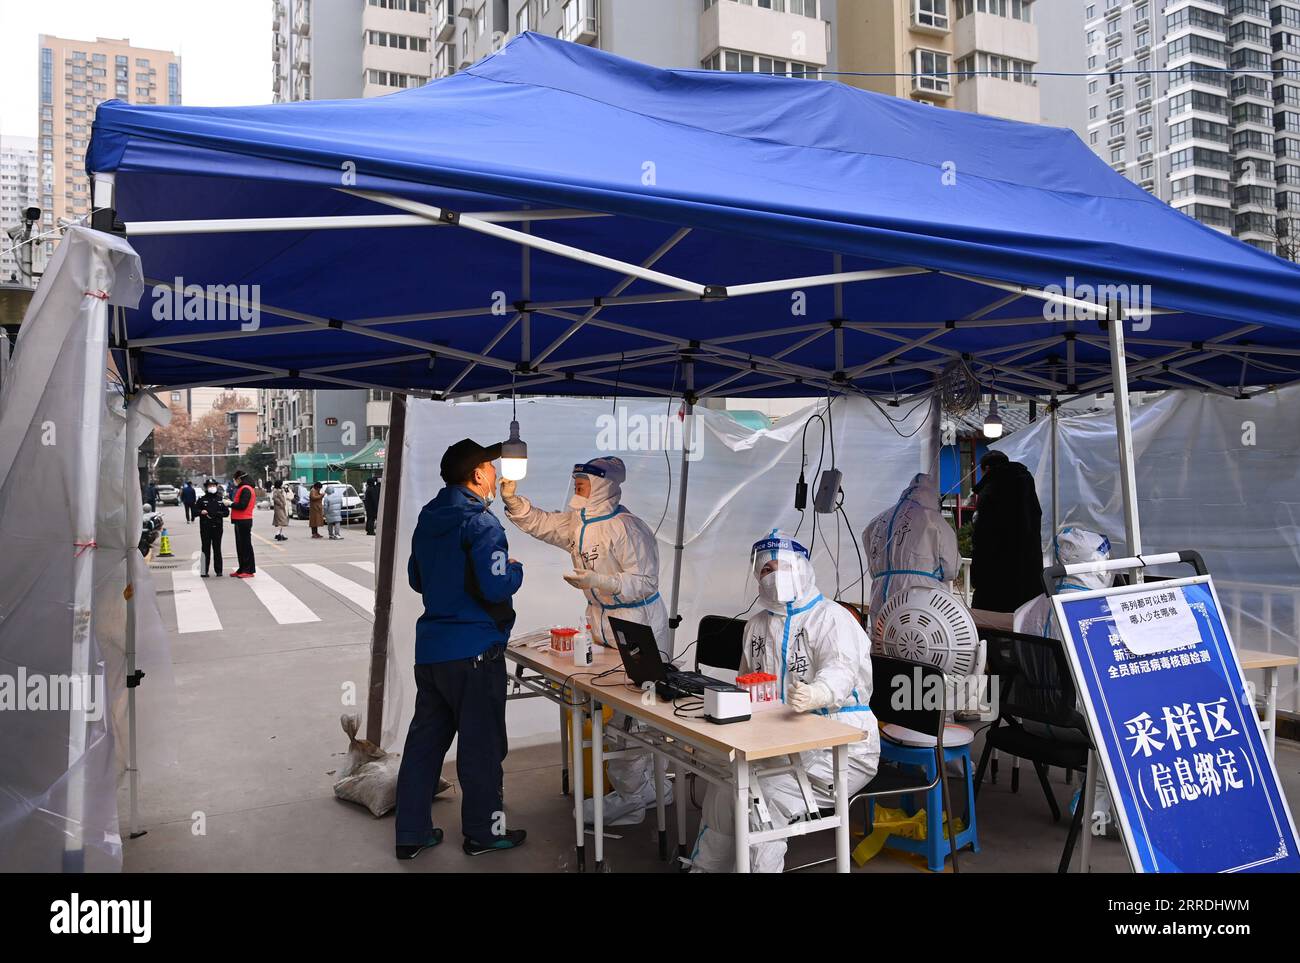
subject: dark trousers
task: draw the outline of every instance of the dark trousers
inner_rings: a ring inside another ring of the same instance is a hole
[[[252,574],[256,571],[255,560],[251,535],[252,519],[240,519],[231,521],[234,530],[238,563],[237,572]]]
[[[184,503],[185,516],[187,524],[193,520],[193,513],[194,505],[191,503]]]
[[[376,515],[367,510],[366,515],[365,530],[367,535],[374,535],[375,533]]]
[[[219,524],[215,525],[200,520],[200,533],[203,562],[203,572],[208,573],[210,561],[217,575],[222,575],[222,563],[221,546],[223,531],[223,526]]]
[[[483,843],[505,830],[502,763],[508,751],[505,715],[507,677],[503,646],[496,646],[479,658],[415,666],[417,693],[413,717],[407,734],[398,777],[396,808],[396,845],[419,845],[427,842],[432,830],[431,807],[445,757],[454,737],[458,737],[457,772],[462,798],[462,834]]]

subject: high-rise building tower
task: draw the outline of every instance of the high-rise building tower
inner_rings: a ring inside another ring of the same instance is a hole
[[[91,185],[85,170],[85,155],[96,107],[105,100],[117,99],[139,104],[181,104],[181,59],[171,51],[134,47],[128,39],[97,38],[91,42],[42,34],[39,38],[38,157],[41,187],[42,231],[47,233],[68,222],[87,220],[91,210]],[[44,255],[52,254],[55,237],[46,241]]]
[[[1294,238],[1300,218],[1300,1],[1280,0],[1088,0],[1085,11],[1088,52],[1089,143],[1111,166],[1187,215],[1262,249],[1296,258]]]
[[[426,0],[274,0],[271,55],[274,101],[341,99],[373,96],[428,83],[431,71],[431,4]]]
[[[39,274],[43,268],[45,243],[39,241],[17,242],[7,234],[10,228],[21,228],[25,226],[24,210],[33,207],[39,207],[41,203],[36,144],[35,138],[0,135],[0,283],[16,283],[34,286],[32,279],[27,276],[28,254],[33,255],[30,262],[32,271]],[[41,233],[42,228],[40,221],[30,229],[33,237]]]

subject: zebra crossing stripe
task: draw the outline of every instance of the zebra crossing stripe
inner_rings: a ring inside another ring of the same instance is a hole
[[[173,596],[175,605],[178,633],[183,634],[222,630],[222,625],[209,595],[206,585],[197,573],[187,570],[174,570],[172,574]]]
[[[250,588],[279,625],[294,624],[320,621],[319,617],[306,605],[281,584],[269,575],[263,567],[252,579],[243,580]]]
[[[367,611],[373,613],[375,602],[375,594],[373,590],[340,575],[316,563],[295,563],[293,567],[303,574],[361,607]]]

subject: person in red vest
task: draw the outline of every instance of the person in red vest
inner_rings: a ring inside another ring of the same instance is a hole
[[[245,473],[241,470],[234,473],[235,489],[230,515],[235,537],[238,567],[231,577],[250,578],[254,576],[256,567],[251,533],[253,514],[256,504],[256,494]]]

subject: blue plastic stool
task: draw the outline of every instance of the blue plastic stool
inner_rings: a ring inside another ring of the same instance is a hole
[[[915,840],[892,836],[886,841],[886,847],[926,855],[930,871],[941,872],[951,849],[942,821],[943,809],[942,786],[937,785],[926,793],[925,804],[927,824],[927,839]],[[973,771],[969,744],[944,749],[945,761],[962,760],[965,773],[967,827],[956,835],[956,845],[959,850],[969,845],[974,853],[980,851],[977,833]],[[903,745],[881,736],[881,764],[888,762],[923,769],[927,780],[935,778],[935,755],[932,747],[916,747]],[[904,800],[904,810],[911,813],[916,811],[913,795],[899,797]],[[869,814],[874,817],[874,798],[869,801]]]

